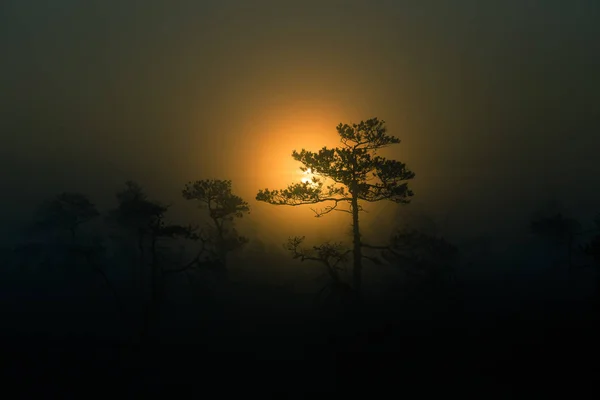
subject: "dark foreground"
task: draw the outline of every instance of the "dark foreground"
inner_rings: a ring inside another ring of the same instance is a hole
[[[256,312],[227,310],[199,323],[171,327],[142,342],[126,333],[122,337],[85,333],[67,333],[19,332],[18,327],[6,325],[2,339],[3,380],[16,389],[9,398],[57,394],[85,396],[169,395],[179,397],[191,392],[197,395],[219,396],[229,394],[264,397],[273,394],[311,395],[333,393],[366,394],[373,397],[407,395],[412,397],[472,395],[483,398],[521,398],[561,392],[573,398],[589,398],[598,374],[598,331],[594,325],[594,313],[580,304],[569,306],[557,304],[533,311],[500,311],[492,309],[474,314],[454,310],[401,313],[372,306],[346,315],[288,312],[280,310]],[[13,316],[12,325],[21,318],[42,318],[33,314]]]

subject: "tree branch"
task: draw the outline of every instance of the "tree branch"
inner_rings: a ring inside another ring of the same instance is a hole
[[[285,248],[291,252],[294,259],[299,259],[303,261],[307,260],[319,262],[325,265],[330,276],[335,281],[340,281],[337,264],[347,260],[346,256],[351,252],[351,250],[341,251],[342,247],[341,243],[326,243],[319,246],[313,246],[313,250],[316,251],[316,255],[309,253],[308,250],[300,248],[300,246],[303,242],[305,237],[295,237],[289,238]]]
[[[362,257],[373,262],[374,263],[378,265],[383,265],[383,262],[378,258],[369,256],[362,254]]]
[[[316,215],[314,216],[318,218],[324,215],[328,214],[333,211],[344,212],[351,214],[352,212],[349,210],[337,209],[338,206],[341,201],[347,201],[345,200],[341,200],[339,201],[335,201],[335,204],[332,206],[328,206],[319,210],[314,209],[316,208],[311,208],[311,212],[312,210]]]
[[[191,261],[184,265],[178,268],[163,270],[162,273],[165,274],[173,274],[187,271],[191,269],[200,264],[200,258],[206,249],[206,239],[199,237],[200,241],[201,239],[202,246],[196,255]]]
[[[371,245],[361,242],[361,246],[367,248],[381,250],[391,250],[390,246],[383,246]]]
[[[392,246],[370,245],[365,243],[361,243],[361,246],[367,248],[377,250],[381,250],[386,251],[390,253],[395,257],[398,259],[408,262],[414,262],[415,260],[407,256],[402,254],[395,250]]]

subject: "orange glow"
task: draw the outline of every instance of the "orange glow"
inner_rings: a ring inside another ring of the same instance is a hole
[[[233,187],[241,196],[248,199],[252,209],[250,217],[256,224],[257,228],[276,242],[280,242],[288,236],[295,235],[306,235],[308,240],[316,240],[340,236],[338,230],[346,231],[350,221],[344,213],[333,213],[323,218],[314,218],[314,213],[311,208],[324,208],[327,204],[310,205],[295,207],[270,205],[253,201],[259,189],[283,189],[294,183],[311,181],[313,176],[309,171],[304,172],[300,170],[301,164],[292,158],[292,151],[305,149],[318,152],[323,146],[334,147],[339,145],[339,137],[335,128],[341,121],[348,120],[339,111],[323,104],[314,104],[299,109],[297,102],[284,107],[262,111],[242,128],[245,134],[240,140],[233,152],[231,159],[236,161],[224,167],[228,177],[233,180]]]
[[[225,167],[232,170],[230,175],[234,179],[245,182],[243,186],[251,186],[253,195],[261,188],[278,189],[285,188],[290,184],[312,178],[311,174],[304,174],[299,169],[302,165],[292,158],[292,151],[304,149],[317,151],[324,146],[333,147],[339,145],[339,137],[335,128],[345,118],[336,108],[326,104],[320,104],[316,102],[301,104],[297,102],[285,103],[267,110],[262,110],[254,117],[252,122],[246,122],[242,128],[244,135],[234,152],[235,164]]]

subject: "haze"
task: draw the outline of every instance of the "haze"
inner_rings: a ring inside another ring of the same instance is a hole
[[[396,2],[304,2],[294,5],[277,2],[146,2],[6,1],[2,3],[0,40],[3,47],[1,113],[3,202],[7,219],[18,207],[31,207],[39,195],[66,189],[83,191],[94,197],[109,195],[127,177],[138,180],[157,196],[176,199],[182,182],[209,176],[230,178],[242,197],[252,199],[257,188],[282,186],[295,166],[290,156],[291,150],[336,144],[336,124],[377,116],[386,120],[391,132],[402,139],[398,155],[417,173],[415,201],[457,218],[479,220],[493,209],[499,223],[512,215],[513,208],[526,209],[555,198],[578,212],[593,212],[600,194],[586,183],[600,168],[594,161],[599,141],[599,90],[598,7],[595,1],[551,2]],[[310,211],[285,210],[308,215]]]
[[[405,162],[415,174],[413,203],[403,208],[393,204],[370,205],[364,217],[365,232],[385,236],[396,222],[414,221],[424,214],[434,219],[441,231],[459,243],[485,236],[516,242],[528,239],[531,216],[550,205],[579,220],[590,221],[600,210],[600,162],[600,4],[597,0],[495,1],[402,1],[398,0],[342,1],[215,1],[3,0],[0,6],[0,217],[3,221],[0,238],[7,246],[19,240],[18,230],[41,201],[65,190],[86,193],[102,211],[115,205],[114,194],[128,178],[139,182],[153,198],[174,204],[172,216],[182,221],[196,217],[197,210],[181,199],[181,189],[187,181],[211,178],[232,180],[234,192],[250,203],[251,214],[241,222],[241,229],[280,249],[284,237],[298,235],[337,239],[348,231],[350,222],[345,214],[315,218],[308,207],[277,207],[254,201],[260,188],[278,189],[303,178],[291,156],[292,151],[338,145],[336,125],[377,117],[386,121],[390,133],[403,141],[384,154]]]

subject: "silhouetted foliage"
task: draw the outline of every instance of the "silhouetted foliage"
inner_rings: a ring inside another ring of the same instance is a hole
[[[294,183],[281,190],[262,189],[257,193],[256,200],[276,205],[296,206],[323,203],[332,204],[318,210],[312,209],[318,218],[335,210],[352,214],[353,240],[353,288],[356,295],[360,296],[362,276],[362,250],[359,223],[359,212],[364,210],[359,201],[372,202],[387,200],[402,204],[407,204],[414,193],[408,188],[407,181],[414,178],[415,174],[406,168],[405,164],[395,160],[389,160],[376,154],[379,150],[401,142],[398,138],[388,135],[384,121],[374,118],[355,124],[340,124],[336,127],[342,146],[331,149],[324,147],[316,153],[303,149],[299,152],[293,150],[292,157],[303,165],[300,170],[309,171],[314,175],[311,182]],[[349,204],[349,209],[338,208],[342,204]]]
[[[590,243],[583,246],[574,247],[576,237],[581,237],[595,232],[597,229],[587,230],[583,230],[579,222],[571,218],[566,218],[560,213],[550,217],[542,218],[532,221],[531,228],[534,233],[546,239],[554,246],[561,246],[566,247],[567,251],[569,268],[573,267],[572,261],[574,250],[579,250],[586,254],[594,256],[594,240]]]
[[[208,179],[187,183],[182,191],[183,197],[188,200],[194,200],[198,203],[199,208],[208,210],[208,215],[212,223],[208,228],[204,237],[207,251],[212,259],[222,264],[223,268],[226,268],[227,254],[240,248],[246,244],[248,239],[238,234],[233,221],[237,218],[241,218],[250,211],[248,203],[238,196],[233,194],[230,180],[222,180]]]
[[[199,235],[196,227],[190,225],[186,226],[174,224],[168,224],[165,220],[165,216],[170,206],[163,205],[158,202],[149,200],[140,185],[129,180],[126,184],[126,189],[115,194],[119,203],[116,208],[109,213],[109,220],[114,222],[123,229],[137,236],[140,252],[143,256],[144,250],[144,240],[149,239],[151,250],[156,251],[156,241],[160,238],[181,238],[195,240],[199,240]],[[153,257],[157,256],[154,252]]]
[[[442,237],[426,234],[414,229],[412,230],[399,230],[392,235],[390,246],[383,251],[383,257],[389,260],[393,260],[402,264],[408,270],[420,275],[431,276],[439,276],[439,274],[450,272],[449,269],[458,257],[458,249],[452,244]]]
[[[566,218],[560,213],[559,213],[551,217],[546,217],[535,220],[531,222],[531,229],[533,233],[541,236],[555,242],[564,243],[567,241],[576,233],[581,229],[581,225],[575,220],[570,218]]]
[[[43,203],[36,212],[35,228],[46,231],[56,231],[65,230],[69,232],[75,238],[77,228],[81,225],[100,215],[94,204],[84,195],[79,193],[72,193],[64,192],[52,199]]]
[[[327,301],[338,299],[345,305],[350,303],[354,296],[352,287],[345,281],[341,275],[345,270],[344,266],[349,260],[348,256],[352,251],[347,249],[340,243],[336,242],[332,243],[328,242],[314,246],[310,249],[300,247],[304,241],[305,237],[294,237],[289,238],[285,248],[291,252],[293,259],[298,259],[301,261],[314,261],[323,264],[329,277],[329,281],[317,294],[318,300],[323,299]]]
[[[108,220],[127,233],[133,236],[136,240],[138,252],[137,274],[135,274],[135,281],[143,298],[147,287],[145,281],[149,272],[149,280],[150,298],[148,302],[144,302],[146,309],[143,335],[150,329],[150,323],[158,317],[158,309],[164,297],[164,279],[167,274],[186,271],[199,265],[204,250],[203,246],[190,261],[183,263],[180,257],[174,257],[173,252],[169,250],[169,243],[164,243],[165,240],[184,239],[195,241],[201,239],[196,227],[167,223],[166,217],[169,207],[156,201],[150,200],[140,185],[132,181],[127,181],[125,189],[116,193],[116,197],[118,202],[117,207],[109,213]]]
[[[100,215],[95,206],[86,196],[80,193],[71,193],[65,192],[43,203],[35,212],[36,217],[34,228],[47,233],[66,231],[70,233],[70,240],[66,243],[60,241],[52,243],[49,256],[53,257],[62,250],[62,263],[76,264],[82,261],[94,271],[101,276],[104,282],[115,298],[120,311],[122,311],[122,306],[119,295],[107,274],[103,264],[106,248],[98,238],[83,238],[76,236],[79,227]],[[29,248],[34,245],[30,243]]]
[[[110,212],[109,219],[117,223],[123,229],[131,232],[143,237],[158,229],[163,221],[164,216],[168,209],[168,207],[149,200],[140,185],[132,181],[127,181],[125,189],[116,194],[118,204],[116,208]]]
[[[170,207],[148,197],[140,185],[130,181],[116,195],[117,203],[105,220],[113,229],[112,243],[102,236],[102,228],[95,219],[99,214],[93,203],[79,193],[62,194],[44,203],[36,212],[34,225],[38,242],[26,243],[18,249],[29,255],[50,254],[52,265],[67,265],[83,272],[86,266],[99,274],[112,292],[126,322],[132,324],[125,336],[137,346],[152,348],[141,364],[156,359],[157,339],[169,338],[167,331],[192,326],[192,342],[216,344],[215,337],[225,337],[221,346],[229,351],[233,342],[253,343],[259,328],[267,343],[277,340],[300,343],[298,347],[314,347],[315,351],[347,349],[357,350],[386,349],[390,346],[404,346],[408,337],[412,340],[442,324],[462,329],[456,336],[470,334],[472,326],[460,327],[463,318],[481,297],[469,298],[454,273],[459,254],[456,246],[437,234],[436,229],[399,229],[383,244],[372,244],[362,239],[355,216],[362,210],[358,201],[367,201],[341,185],[333,205],[316,213],[320,216],[332,211],[352,213],[354,246],[348,249],[341,242],[326,242],[303,248],[305,237],[291,237],[284,247],[294,260],[314,262],[328,280],[313,297],[336,314],[317,312],[304,306],[311,298],[298,290],[298,271],[280,273],[269,286],[261,282],[256,266],[271,263],[273,270],[285,271],[285,258],[277,258],[272,248],[257,246],[253,251],[229,259],[230,264],[252,265],[249,278],[227,280],[227,287],[236,291],[212,291],[213,277],[224,277],[226,256],[246,243],[247,239],[236,233],[235,224],[249,209],[248,203],[231,193],[231,181],[205,180],[187,184],[182,192],[184,199],[196,201],[206,213],[208,227],[187,226],[171,223]],[[384,266],[373,270],[374,274],[390,274],[377,284],[392,289],[374,293],[362,306],[365,313],[356,312],[356,276],[346,269],[355,266],[356,253],[360,255],[362,262]],[[557,214],[549,218],[541,218],[532,223],[532,230],[555,244],[572,241],[573,236],[585,233],[574,221]],[[581,249],[600,263],[600,235],[596,236]],[[130,266],[136,273],[135,284],[139,291],[129,290],[118,279]],[[316,190],[325,190],[317,179],[301,186],[321,200]],[[186,305],[188,290],[176,285],[189,285],[193,292],[193,301]],[[294,340],[280,336],[285,328],[295,333]],[[190,314],[180,315],[179,305],[191,306]],[[111,252],[119,244],[129,250],[126,254]],[[66,270],[70,277],[81,278],[71,268]],[[314,276],[310,276],[308,289],[312,294]],[[350,203],[350,209],[337,208],[339,203]],[[68,280],[69,287],[79,285],[81,281]],[[487,313],[493,302],[480,305]],[[93,314],[82,301],[83,313]],[[408,330],[415,330],[416,335],[402,336]],[[400,203],[408,202],[408,198],[391,200]],[[185,319],[198,318],[190,326]],[[311,334],[307,341],[296,339]],[[476,292],[491,290],[491,285]],[[42,265],[42,270],[56,273]],[[357,242],[362,251],[355,252]],[[549,297],[540,297],[540,304]],[[184,325],[174,328],[173,322]]]

